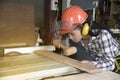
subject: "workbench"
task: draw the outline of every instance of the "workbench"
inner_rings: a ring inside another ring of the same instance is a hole
[[[58,75],[70,73],[70,74],[76,72],[74,73],[78,72],[77,69],[74,68],[58,62],[44,57],[36,55],[37,54],[31,53],[29,54],[24,54],[19,56],[7,57],[0,57],[0,80],[19,80],[34,79],[32,80],[37,79],[35,78],[41,79],[45,77],[52,76],[56,76]]]
[[[0,80],[120,80],[120,75],[117,74],[109,71],[105,71],[98,73],[91,74],[91,73],[82,72],[79,70],[71,66],[69,66],[65,64],[59,62],[43,56],[41,56],[37,54],[31,53],[27,53],[29,54],[23,54],[18,56],[4,57],[0,57]]]

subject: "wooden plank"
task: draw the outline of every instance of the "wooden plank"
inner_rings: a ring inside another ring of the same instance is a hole
[[[34,53],[39,54],[39,55],[47,57],[60,62],[74,67],[87,72],[90,73],[91,73],[101,72],[102,71],[94,67],[94,65],[84,63],[80,63],[80,61],[73,59],[70,58],[62,55],[56,54],[52,52],[44,51],[37,50],[35,51],[34,52]]]
[[[53,78],[43,79],[46,80],[120,80],[120,75],[109,71],[102,71],[104,72],[93,74],[87,74],[87,73],[72,75],[64,76]]]

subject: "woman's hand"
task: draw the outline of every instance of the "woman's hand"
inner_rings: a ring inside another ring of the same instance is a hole
[[[93,61],[84,60],[80,62],[84,64],[90,64],[88,65],[93,66],[95,65],[91,62]],[[91,69],[91,73],[101,72],[104,71],[100,68],[96,68],[92,70]]]
[[[53,41],[53,45],[58,48],[61,48],[61,45],[60,47],[61,43],[61,39],[57,38],[54,38]]]

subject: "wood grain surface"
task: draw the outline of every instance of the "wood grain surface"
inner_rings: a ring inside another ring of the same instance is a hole
[[[37,35],[35,31],[34,20],[34,4],[30,4],[16,3],[8,2],[10,3],[1,2],[0,5],[0,48],[8,47],[12,47],[27,46],[31,46],[35,45],[35,42],[37,38]]]
[[[6,79],[9,80],[25,80],[23,79],[27,77],[28,78],[37,77],[35,76],[40,77],[48,76],[53,76],[61,73],[62,74],[76,71],[76,69],[72,67],[70,67],[64,64],[62,64],[58,62],[48,58],[34,54],[30,53],[31,54],[26,54],[17,56],[13,56],[7,57],[9,56],[5,57],[7,56],[3,57],[0,57],[0,80],[3,78],[1,77],[6,77],[11,78],[11,76],[13,76],[12,79]],[[62,70],[63,68],[63,71],[59,71],[60,68]],[[58,72],[56,71],[58,68]],[[24,76],[27,75],[26,77]],[[49,72],[51,73],[48,73]]]

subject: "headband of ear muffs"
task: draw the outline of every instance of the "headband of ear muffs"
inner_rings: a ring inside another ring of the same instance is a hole
[[[111,35],[112,33],[109,28],[108,26],[96,23],[97,22],[92,22],[91,28],[89,32],[89,35],[92,36],[98,36],[100,34],[101,30],[107,30]]]
[[[90,12],[89,14],[88,12],[89,16],[83,24],[81,32],[83,36],[87,36],[88,35],[91,28],[92,22]]]

